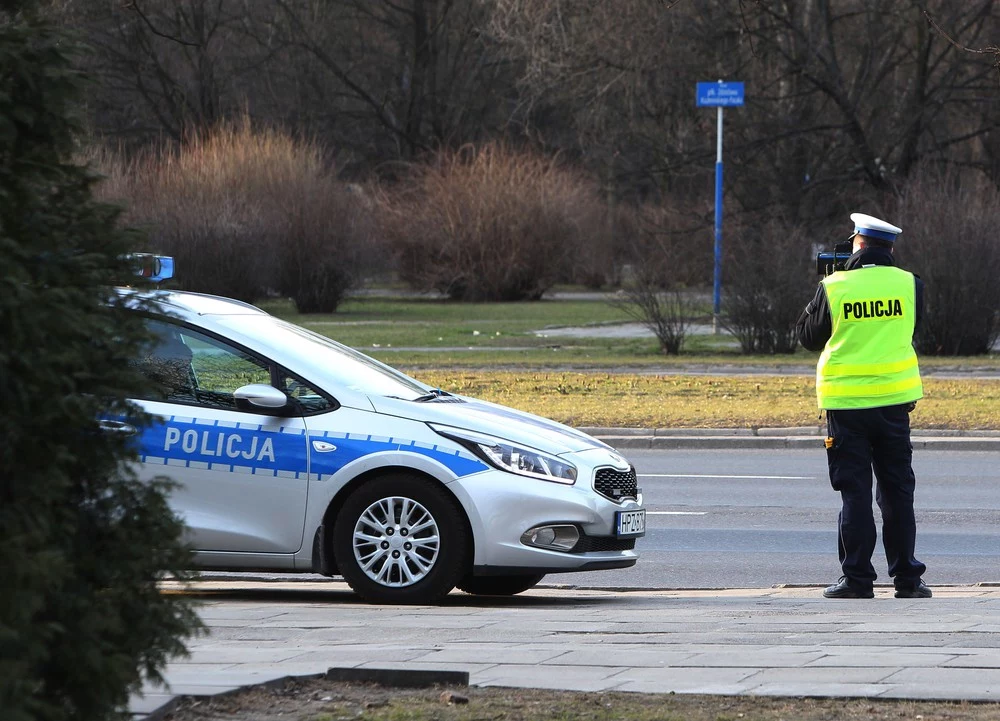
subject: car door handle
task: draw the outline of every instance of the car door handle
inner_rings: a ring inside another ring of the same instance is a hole
[[[98,424],[102,431],[124,435],[133,435],[137,433],[137,428],[130,424],[118,421],[102,420]]]

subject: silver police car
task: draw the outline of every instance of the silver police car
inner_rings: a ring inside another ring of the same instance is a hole
[[[157,340],[138,361],[156,391],[135,401],[156,419],[138,438],[141,477],[169,476],[180,484],[172,493],[171,504],[186,524],[197,564],[204,569],[340,574],[364,600],[385,603],[429,603],[458,588],[473,594],[515,594],[536,585],[545,574],[630,567],[636,563],[635,543],[645,532],[645,514],[634,468],[608,445],[571,428],[531,414],[435,389],[345,346],[238,301],[188,292],[153,291],[153,314],[145,317]]]

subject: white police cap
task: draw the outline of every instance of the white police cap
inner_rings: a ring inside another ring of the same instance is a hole
[[[854,223],[855,227],[853,236],[859,234],[865,236],[879,239],[889,242],[894,242],[897,236],[902,233],[901,228],[869,215],[861,213],[852,213],[850,217]]]

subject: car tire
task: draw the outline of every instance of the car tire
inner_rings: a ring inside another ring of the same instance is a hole
[[[365,483],[349,495],[336,517],[333,546],[338,569],[352,589],[364,600],[376,603],[422,604],[435,602],[448,594],[468,571],[471,542],[463,514],[454,498],[442,487],[428,480],[403,474],[381,477]]]
[[[467,576],[458,583],[458,589],[473,595],[512,596],[527,590],[535,586],[544,578],[545,574],[525,574],[523,575],[493,576]]]

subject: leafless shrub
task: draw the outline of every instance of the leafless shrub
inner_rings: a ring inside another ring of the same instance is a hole
[[[590,246],[605,229],[595,183],[554,159],[514,150],[504,144],[492,144],[477,148],[467,147],[457,152],[442,151],[429,164],[415,167],[382,201],[383,229],[397,251],[400,276],[417,288],[441,291],[456,300],[499,301],[537,299],[573,266],[573,257]]]
[[[620,221],[631,228],[631,235],[626,245],[627,273],[617,297],[611,303],[651,330],[657,338],[662,352],[677,355],[682,349],[696,304],[690,289],[697,284],[704,262],[692,261],[695,256],[691,251],[693,233],[688,221],[675,209],[651,206],[636,210]]]
[[[690,320],[689,315],[693,307],[689,296],[679,289],[665,290],[660,283],[648,273],[641,272],[634,275],[626,282],[611,303],[648,328],[658,340],[661,352],[674,355],[681,353],[687,333]]]
[[[216,293],[251,301],[277,291],[292,297],[301,312],[333,311],[347,290],[359,280],[371,241],[369,204],[333,176],[317,146],[272,130],[253,130],[246,121],[239,125],[221,125],[211,132],[195,136],[176,150],[163,148],[147,152],[128,162],[108,152],[99,156],[98,164],[109,177],[100,188],[105,197],[121,200],[128,206],[127,220],[147,228],[152,248],[175,256],[179,266],[178,281],[185,289]]]
[[[1000,336],[1000,249],[996,239],[996,226],[1000,213],[1000,193],[995,186],[979,176],[963,175],[955,169],[941,170],[925,165],[906,187],[899,201],[895,216],[905,231],[895,245],[901,266],[918,273],[925,282],[925,315],[917,339],[917,350],[922,353],[936,355],[970,355],[989,353]]]
[[[730,240],[725,246],[724,280],[722,298],[722,325],[736,337],[744,354],[794,353],[797,342],[794,327],[800,312],[815,290],[816,276],[812,274],[815,268],[813,237],[803,226],[778,218],[772,218],[759,227],[746,224],[729,233]]]
[[[293,298],[299,311],[304,313],[333,312],[349,290],[357,286],[365,273],[381,265],[374,230],[372,201],[363,188],[334,181],[328,178],[326,183],[316,183],[303,188],[300,193],[291,187],[286,197],[287,224],[278,267],[280,271],[280,289],[282,294]]]

